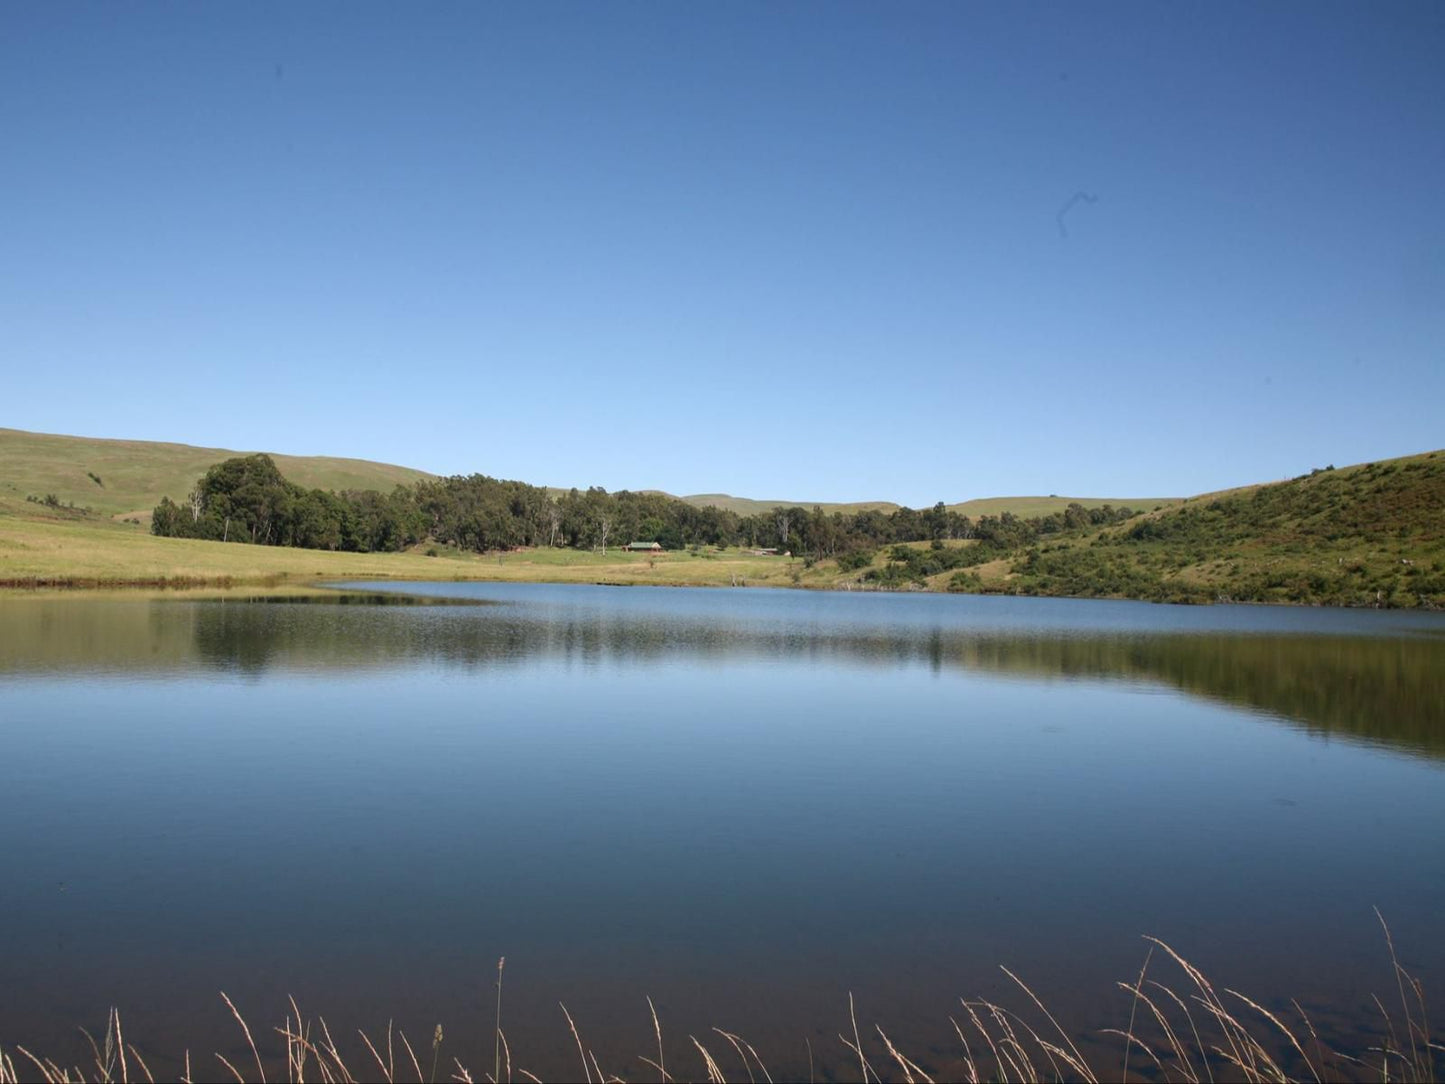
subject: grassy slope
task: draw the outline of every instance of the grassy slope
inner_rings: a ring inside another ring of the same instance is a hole
[[[985,589],[1029,594],[1131,597],[1178,601],[1298,602],[1345,605],[1445,606],[1445,452],[1430,453],[1317,473],[1292,480],[1197,497],[1114,528],[1041,543],[1033,552],[1019,552],[980,568]]]
[[[1076,502],[1089,509],[1107,504],[1145,510],[1177,502],[1180,498],[1082,498],[1050,496],[985,497],[947,505],[949,510],[974,518],[986,515],[998,516],[1008,512],[1020,517],[1042,516],[1066,509],[1069,504]],[[779,507],[820,507],[827,513],[853,513],[875,510],[888,514],[901,507],[895,503],[883,501],[844,503],[757,500],[722,494],[696,494],[679,498],[697,506],[714,506],[746,516],[765,513]]]
[[[1225,601],[1445,608],[1445,450],[1318,473],[1288,481],[1221,491],[1167,505],[1114,527],[1058,534],[971,567],[930,576],[914,588],[1047,596],[1128,598],[1180,602]],[[889,547],[883,547],[866,568],[844,573],[830,559],[800,573],[801,586],[862,588],[868,571],[890,568]],[[976,542],[948,542],[949,547],[970,548]],[[927,550],[929,543],[909,543],[911,550]]]
[[[777,508],[802,507],[810,510],[818,506],[826,513],[853,513],[876,510],[888,514],[900,507],[896,503],[884,501],[872,501],[844,503],[771,500],[760,500],[733,496],[728,494],[694,494],[678,498],[697,507],[714,507],[733,512],[741,516],[765,514]]]
[[[1445,606],[1445,452],[1437,452],[1191,499],[1110,528],[1050,536],[1036,546],[1006,554],[965,572],[961,586],[953,572],[940,573],[921,585],[933,589],[1202,602],[1220,599],[1353,605]],[[670,553],[656,556],[541,549],[504,555],[344,554],[152,537],[136,526],[0,498],[0,583],[141,583],[160,579],[244,583],[374,577],[665,584],[788,586],[843,588],[859,586],[865,570],[842,572],[836,562],[754,557],[744,552]],[[875,567],[888,563],[887,548],[874,557]]]
[[[1219,600],[1445,607],[1445,452],[1434,452],[1197,497],[1153,511],[1118,527],[1049,537],[1033,548],[1003,555],[971,570],[978,575],[960,586],[951,572],[931,577],[923,587],[1023,594],[1118,597],[1197,602]],[[43,507],[23,500],[26,492],[43,492],[106,512],[136,510],[156,492],[184,493],[205,468],[229,452],[178,445],[52,437],[0,429],[0,583],[139,583],[160,580],[251,583],[331,577],[457,578],[621,583],[790,585],[825,588],[858,587],[862,572],[841,572],[834,561],[805,562],[738,553],[629,555],[540,550],[508,555],[343,554],[153,538],[137,526]],[[419,472],[356,460],[277,457],[282,469],[302,484],[324,487],[386,486],[422,476]],[[1046,506],[1015,504],[1016,514],[1053,510],[1071,498],[1016,498],[959,505],[973,515],[1002,511],[1005,501],[1049,501]],[[88,469],[101,476],[104,488],[84,476]],[[1152,507],[1161,501],[1119,502]],[[886,549],[873,563],[886,564]]]
[[[42,434],[0,428],[0,497],[22,500],[29,495],[54,494],[60,501],[110,514],[143,512],[146,516],[163,495],[181,501],[210,466],[239,452],[159,442],[100,439]],[[285,477],[307,488],[389,490],[397,484],[409,484],[430,475],[408,468],[356,459],[272,455]],[[86,472],[97,474],[103,484],[98,485]]]
[[[1163,506],[1179,503],[1179,497],[1152,498],[1143,497],[1129,498],[1086,498],[1053,496],[1043,497],[1018,497],[999,497],[975,499],[947,506],[950,510],[975,519],[985,515],[999,516],[1007,512],[1022,518],[1044,516],[1063,511],[1072,503],[1078,503],[1087,509],[1111,504],[1114,508],[1125,507],[1138,511],[1148,511]]]
[[[427,557],[425,546],[403,554],[357,554],[154,537],[141,526],[0,497],[0,587],[129,585],[159,582],[251,584],[345,578],[456,579],[646,584],[717,584],[782,585],[791,583],[790,570],[802,564],[779,558],[760,558],[736,549],[723,554],[670,553],[656,556],[541,549],[500,555],[466,554],[438,547],[438,557]]]
[[[112,515],[139,515],[144,521],[163,495],[180,501],[209,467],[228,457],[248,453],[171,443],[64,436],[0,428],[0,499],[53,494],[61,501]],[[285,477],[307,488],[388,490],[431,476],[424,472],[391,464],[335,457],[299,457],[270,453]],[[1041,515],[1063,510],[1072,500],[1090,508],[1107,503],[1148,510],[1175,498],[1137,498],[1001,497],[972,500],[948,507],[971,517],[1008,511],[1019,516]],[[779,507],[820,507],[826,512],[852,513],[875,510],[888,514],[900,507],[891,501],[869,501],[849,503],[757,500],[723,494],[695,494],[679,498],[697,506],[716,506],[745,516],[765,513]],[[103,484],[97,484],[88,474],[96,474]]]

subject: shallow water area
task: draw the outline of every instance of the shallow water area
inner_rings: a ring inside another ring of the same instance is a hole
[[[760,590],[368,583],[299,598],[133,596],[0,598],[0,716],[8,781],[0,796],[0,848],[12,873],[0,895],[0,1040],[78,1060],[76,1024],[99,1031],[112,1004],[154,1068],[244,1043],[216,991],[226,989],[259,1033],[283,1022],[288,993],[339,1031],[381,1033],[392,1018],[429,1054],[433,1025],[476,1077],[490,1070],[497,958],[506,955],[504,1025],[516,1064],[550,1078],[578,1072],[560,1000],[606,1070],[637,1078],[657,1051],[646,997],[657,1005],[670,1063],[701,1073],[686,1037],[720,1027],[748,1038],[774,1072],[806,1077],[810,1044],[820,1074],[858,1074],[843,1044],[851,990],[865,1031],[875,1022],[925,1067],[950,1065],[959,996],[1019,999],[1000,963],[1024,978],[1077,1039],[1128,1022],[1128,997],[1111,984],[1136,976],[1153,933],[1222,982],[1276,1007],[1292,997],[1348,1033],[1396,986],[1373,906],[1387,917],[1403,963],[1433,990],[1445,981],[1445,847],[1445,619],[1436,614]]]

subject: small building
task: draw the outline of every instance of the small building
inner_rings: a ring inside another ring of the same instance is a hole
[[[648,553],[662,552],[664,548],[661,544],[655,541],[647,542],[639,542],[635,541],[625,545],[624,550],[628,552],[650,552]]]

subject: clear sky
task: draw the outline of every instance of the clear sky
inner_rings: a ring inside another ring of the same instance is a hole
[[[380,459],[444,473],[484,473],[534,482],[817,500],[890,499],[916,505],[999,494],[1154,496],[1190,493],[1445,446],[1445,3],[848,4],[840,3],[77,4],[0,3],[0,425],[33,430]]]

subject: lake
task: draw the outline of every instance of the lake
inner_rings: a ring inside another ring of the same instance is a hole
[[[16,596],[0,599],[0,856],[0,1041],[77,1062],[113,1004],[153,1071],[174,1074],[187,1047],[202,1078],[251,1056],[217,991],[225,990],[271,1047],[290,994],[341,1037],[402,1026],[428,1062],[434,1024],[443,1024],[442,1066],[455,1055],[479,1078],[491,1070],[497,958],[506,955],[503,1022],[515,1063],[547,1078],[579,1072],[561,1001],[605,1070],[638,1079],[658,1052],[647,997],[657,1006],[670,1070],[701,1076],[693,1034],[735,1075],[740,1063],[714,1026],[746,1037],[776,1075],[858,1077],[847,1002],[923,1066],[956,1072],[961,996],[1029,1007],[1000,964],[1024,978],[1076,1040],[1113,1075],[1121,1044],[1096,1032],[1127,1025],[1131,999],[1113,983],[1136,978],[1154,934],[1216,979],[1283,1013],[1296,997],[1319,1029],[1347,1045],[1379,1041],[1371,994],[1399,1004],[1377,906],[1405,965],[1440,999],[1445,967],[1445,616],[1434,614],[891,594],[479,584],[369,584],[319,597]]]

